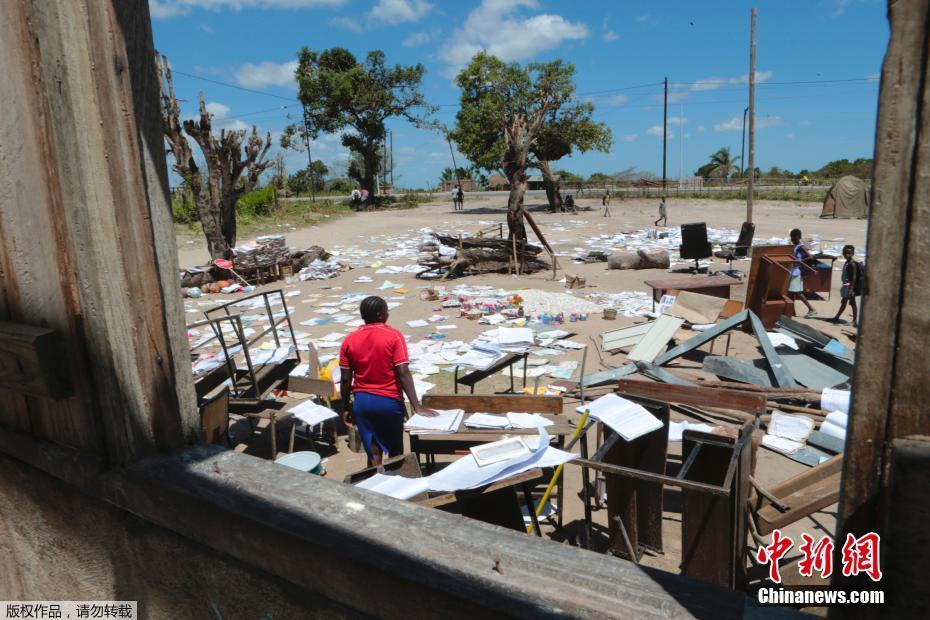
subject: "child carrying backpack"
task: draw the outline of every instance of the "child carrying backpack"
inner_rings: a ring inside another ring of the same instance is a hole
[[[840,317],[848,303],[852,308],[852,326],[856,328],[858,311],[856,297],[862,294],[862,283],[864,279],[865,269],[863,263],[854,260],[855,248],[851,244],[843,247],[843,255],[846,260],[842,272],[841,304],[836,315],[831,321],[840,322]]]

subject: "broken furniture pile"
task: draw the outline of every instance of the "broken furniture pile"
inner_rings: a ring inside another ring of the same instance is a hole
[[[425,268],[418,276],[426,274],[442,275],[443,279],[481,273],[498,272],[505,272],[514,267],[513,260],[515,252],[523,273],[527,273],[550,268],[550,264],[539,257],[543,251],[543,247],[511,239],[490,237],[471,237],[463,238],[433,233],[434,241],[421,243],[418,263]]]

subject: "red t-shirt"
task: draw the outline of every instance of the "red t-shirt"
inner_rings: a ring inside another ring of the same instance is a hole
[[[364,325],[345,338],[340,349],[339,364],[341,368],[350,368],[354,371],[353,392],[363,392],[403,400],[401,388],[396,379],[395,366],[409,362],[407,347],[403,335],[399,331],[388,326],[384,323],[370,323]]]

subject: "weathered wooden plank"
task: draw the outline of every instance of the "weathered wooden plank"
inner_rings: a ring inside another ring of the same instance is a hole
[[[621,348],[630,347],[637,345],[643,337],[652,327],[652,322],[646,322],[619,329],[601,333],[602,346],[602,350],[606,352],[613,351]]]
[[[760,394],[726,389],[665,384],[629,379],[621,379],[618,383],[617,391],[622,394],[627,394],[664,402],[670,402],[698,406],[714,407],[741,411],[761,415],[766,413],[766,399],[764,394]]]
[[[771,505],[762,506],[757,513],[759,534],[764,536],[770,533],[775,529],[782,528],[814,513],[835,503],[839,497],[840,481],[840,472],[836,471],[833,475],[815,482],[788,495],[776,495],[782,503],[788,506],[788,510],[783,512]]]
[[[0,387],[24,394],[51,398],[57,400],[69,395],[73,392],[68,374],[63,337],[55,330],[16,323],[0,322]]]
[[[65,339],[77,398],[52,404],[29,401],[31,431],[37,436],[99,452],[118,465],[146,455],[176,449],[196,436],[197,421],[177,277],[177,250],[174,241],[150,22],[144,1],[75,3],[58,0],[46,3],[15,3],[0,13],[0,83],[5,84],[0,97],[5,113],[0,123],[0,143],[17,157],[0,157],[0,178],[15,180],[0,187],[0,220],[6,320],[42,325],[60,331]]]
[[[851,407],[838,522],[838,538],[880,530],[880,498],[888,468],[889,440],[910,434],[926,434],[930,425],[930,388],[927,353],[930,324],[927,309],[930,221],[927,202],[930,137],[930,78],[926,51],[930,27],[930,5],[922,0],[907,0],[887,3],[892,36],[883,62],[876,134],[875,162],[867,244],[870,254],[863,295]]]
[[[649,330],[635,347],[627,356],[630,361],[638,361],[653,362],[661,351],[684,323],[684,319],[663,314],[656,319]]]
[[[562,398],[557,396],[507,395],[454,395],[428,394],[423,397],[423,406],[438,409],[462,409],[467,412],[505,413],[510,412],[527,412],[561,414],[563,410]]]

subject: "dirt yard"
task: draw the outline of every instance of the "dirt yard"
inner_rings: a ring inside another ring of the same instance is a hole
[[[553,281],[551,271],[517,277],[504,274],[489,274],[442,282],[416,279],[413,273],[377,273],[371,264],[404,266],[416,262],[416,255],[396,254],[397,249],[423,237],[422,229],[454,233],[471,233],[503,221],[506,235],[506,193],[491,198],[467,200],[465,211],[453,211],[451,201],[430,203],[411,210],[356,213],[301,230],[280,230],[292,248],[320,245],[357,266],[333,279],[271,285],[300,293],[287,299],[297,330],[309,333],[314,340],[334,331],[353,331],[345,325],[296,326],[313,316],[318,304],[350,293],[373,294],[396,298],[402,304],[391,311],[390,324],[409,335],[411,344],[423,338],[435,325],[411,329],[405,322],[441,314],[448,319],[440,324],[457,326],[445,332],[447,340],[469,341],[491,326],[460,318],[458,308],[441,309],[438,302],[421,301],[418,292],[427,286],[482,285],[517,292],[528,289],[565,293],[564,272],[586,277],[587,288],[571,291],[578,299],[592,293],[650,292],[643,280],[683,277],[664,270],[619,271],[606,269],[606,263],[575,264],[570,257],[597,246],[587,242],[593,238],[654,228],[657,200],[613,200],[610,217],[603,217],[599,200],[579,199],[577,205],[594,209],[573,214],[549,214],[541,204],[528,204],[543,233],[556,251],[563,269]],[[853,243],[862,257],[867,226],[864,220],[819,220],[820,204],[779,202],[757,202],[754,213],[756,244],[764,240],[787,240],[789,230],[798,226],[806,237],[819,236],[822,250],[838,255],[842,244]],[[676,231],[682,223],[705,221],[709,229],[731,231],[733,241],[745,217],[745,204],[737,201],[668,201],[668,225],[657,232]],[[587,321],[562,325],[576,334],[571,339],[589,346],[585,374],[624,364],[626,354],[603,355],[603,364],[592,342],[600,342],[599,333],[645,320],[620,314],[613,322],[592,313]],[[680,559],[680,514],[672,509],[679,505],[677,489],[667,489],[664,519],[665,554],[644,558],[645,564],[677,572]],[[566,468],[565,527],[561,533],[546,525],[544,533],[558,540],[574,540],[580,531],[583,512],[580,499],[580,468],[568,464]],[[763,485],[770,485],[805,470],[805,466],[760,447],[755,477]],[[838,309],[840,259],[835,266],[832,300],[812,301],[820,318],[802,320],[851,347],[855,344],[841,332],[841,326],[825,321]],[[325,455],[328,478],[339,484],[345,474],[365,466],[364,455],[350,452],[340,437],[336,452]],[[179,237],[179,262],[182,267],[204,264],[208,257],[200,237]],[[787,529],[789,534],[832,532],[835,506]],[[753,338],[735,332],[729,354],[746,360],[762,357]],[[201,318],[204,308],[234,296],[205,295],[198,300],[186,300],[189,323]],[[593,512],[596,525],[593,549],[606,550],[606,509]],[[429,393],[452,393],[452,372],[442,371],[424,378],[437,386]],[[701,376],[700,360],[682,358],[670,368]],[[508,381],[501,375],[480,384],[476,392],[485,393],[504,388]],[[581,361],[582,350],[569,350],[556,361]],[[564,411],[574,418],[577,400],[565,399]],[[742,284],[733,288],[732,297],[742,300],[746,294]],[[709,271],[726,269],[725,262],[714,258]],[[680,342],[696,333],[684,329],[675,338]],[[735,267],[748,273],[749,260],[734,262]],[[262,447],[250,445],[248,451],[267,458]],[[668,453],[679,454],[681,445],[672,443]],[[386,279],[393,283],[390,289],[378,290]],[[355,283],[362,275],[371,278],[371,282]],[[327,348],[320,353],[335,353],[339,349]],[[673,412],[672,419],[686,419]]]

